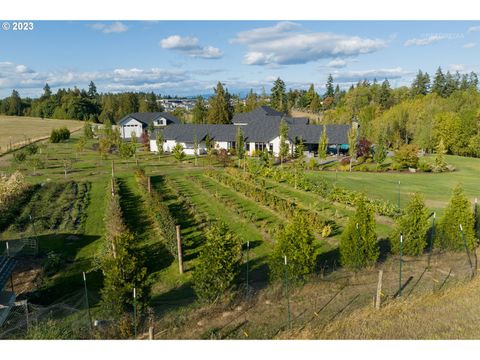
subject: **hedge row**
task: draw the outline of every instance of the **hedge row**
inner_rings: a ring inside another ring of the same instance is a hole
[[[176,223],[167,206],[161,201],[163,200],[160,194],[152,188],[150,194],[148,191],[148,178],[143,170],[140,170],[135,172],[136,179],[142,191],[142,196],[147,206],[147,210],[152,218],[154,219],[156,225],[155,229],[159,236],[163,241],[167,249],[174,258],[178,258],[176,235]]]
[[[265,189],[265,188],[244,180],[240,180],[236,177],[220,171],[206,170],[205,175],[229,187],[253,200],[278,212],[290,220],[294,217],[297,212],[301,213],[306,218],[308,223],[313,227],[318,227],[322,228],[329,223],[325,217],[313,210],[308,210],[300,208],[295,202],[281,197]]]
[[[283,169],[275,168],[263,168],[251,173],[256,179],[259,176],[271,179],[278,182],[285,182],[302,190],[312,192],[319,195],[323,198],[330,201],[345,204],[350,206],[354,205],[361,195],[359,192],[354,191],[341,187],[335,185],[331,186],[323,179],[315,181],[309,180],[303,173],[299,172],[296,175],[294,172]],[[392,217],[396,217],[400,212],[397,206],[388,201],[384,201],[375,199],[368,199],[367,202],[377,214]]]

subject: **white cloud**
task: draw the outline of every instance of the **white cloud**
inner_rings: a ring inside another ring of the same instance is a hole
[[[480,26],[471,26],[473,27],[469,27],[468,31],[469,33],[474,32],[480,32]]]
[[[116,68],[106,71],[97,71],[93,72],[79,71],[70,69],[53,71],[37,71],[21,64],[0,61],[0,98],[10,95],[12,89],[17,89],[22,97],[26,96],[37,97],[42,94],[45,83],[49,84],[54,92],[59,88],[72,88],[76,86],[80,88],[86,88],[90,81],[94,81],[99,91],[106,92],[135,91],[153,91],[165,94],[173,94],[185,95],[209,93],[213,88],[211,79],[204,77],[224,71],[220,69],[194,69],[186,70],[180,69],[144,68]]]
[[[472,42],[470,42],[465,44],[464,43],[463,48],[468,48],[466,49],[471,48],[472,48],[476,46],[476,43]]]
[[[343,68],[347,66],[347,61],[342,59],[333,59],[335,60],[331,60],[328,64],[327,62],[327,67],[334,68]]]
[[[453,72],[457,71],[461,72],[465,71],[465,65],[463,64],[452,64],[449,66],[449,70],[451,71],[455,71]]]
[[[196,58],[211,59],[216,59],[221,58],[223,54],[220,49],[212,46],[200,46],[198,38],[194,37],[183,37],[179,35],[172,35],[160,41],[160,46],[165,49],[174,50],[181,52],[188,56]]]
[[[431,35],[421,38],[415,38],[409,39],[405,41],[404,46],[410,46],[414,45],[419,46],[423,46],[432,44],[448,38],[448,36],[444,35]]]
[[[371,81],[375,79],[379,81],[386,79],[399,79],[410,74],[410,72],[404,70],[400,67],[396,67],[394,68],[374,69],[368,70],[346,71],[335,71],[332,75],[334,81],[342,83],[350,83],[357,82],[363,80],[367,80]]]
[[[100,31],[104,33],[119,33],[124,32],[128,30],[128,27],[124,24],[122,22],[116,21],[117,22],[109,23],[96,23],[91,25],[92,28],[96,30]]]
[[[170,49],[183,50],[189,50],[194,49],[198,47],[198,38],[194,37],[184,37],[177,35],[173,35],[159,41],[162,48]]]
[[[301,64],[325,58],[352,56],[374,52],[386,47],[386,41],[379,39],[374,39],[330,33],[317,32],[317,33],[307,31],[298,24],[290,22],[280,22],[271,27],[258,28],[238,33],[235,38],[230,41],[232,43],[246,45],[248,50],[244,57],[243,63],[250,65],[278,65]]]

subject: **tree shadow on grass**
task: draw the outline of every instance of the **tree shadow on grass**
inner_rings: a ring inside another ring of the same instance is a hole
[[[151,298],[150,304],[155,310],[155,315],[159,317],[166,313],[166,312],[174,310],[178,308],[187,306],[195,302],[197,298],[193,289],[191,282],[187,282],[178,287],[177,287],[166,292],[155,296]]]

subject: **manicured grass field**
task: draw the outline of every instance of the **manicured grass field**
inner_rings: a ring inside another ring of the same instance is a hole
[[[413,192],[419,192],[425,197],[427,206],[431,209],[441,213],[448,202],[453,188],[458,184],[462,184],[466,194],[473,204],[475,197],[480,197],[479,179],[480,175],[480,159],[455,156],[446,156],[446,161],[455,166],[456,171],[441,173],[397,173],[393,172],[379,173],[354,172],[314,171],[307,171],[307,176],[312,179],[324,178],[341,186],[357,191],[364,192],[368,197],[373,198],[388,200],[396,204],[398,200],[398,181],[400,181],[400,203],[401,207],[405,206]]]
[[[0,115],[0,128],[2,129],[0,132],[0,154],[6,151],[10,144],[14,145],[22,142],[28,139],[34,140],[43,137],[48,136],[53,128],[66,127],[71,131],[80,128],[85,124],[82,121],[68,120],[44,119],[31,117],[21,117]]]

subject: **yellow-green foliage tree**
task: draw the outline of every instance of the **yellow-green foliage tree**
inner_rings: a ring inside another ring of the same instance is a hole
[[[316,253],[313,241],[315,239],[310,225],[307,220],[302,214],[297,212],[289,223],[278,234],[272,256],[270,262],[270,279],[282,278],[284,271],[284,255],[287,259],[288,273],[293,280],[301,280],[314,271],[315,267]]]
[[[464,249],[464,241],[460,229],[460,225],[462,225],[465,241],[469,249],[473,249],[476,245],[476,242],[474,228],[474,216],[471,204],[465,195],[461,185],[457,185],[453,190],[452,196],[443,216],[440,221],[436,238],[436,244],[444,249],[454,250],[459,251]]]

